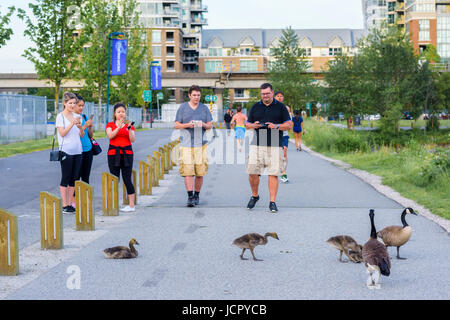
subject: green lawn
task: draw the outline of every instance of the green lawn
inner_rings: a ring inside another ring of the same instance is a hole
[[[30,140],[22,142],[12,143],[10,144],[0,145],[0,158],[8,157],[19,154],[25,154],[37,151],[48,150],[46,149],[51,149],[53,140],[53,136],[49,136],[44,139],[34,140]],[[93,138],[98,139],[106,137],[106,131],[96,131]],[[57,138],[55,141],[55,148],[59,147],[58,146]],[[135,129],[137,131],[150,130],[148,129]]]
[[[430,134],[427,143],[423,141],[424,136],[413,138],[404,146],[398,150],[385,146],[362,151],[345,152],[339,151],[339,147],[346,143],[358,143],[364,135],[375,134],[371,132],[353,132],[336,128],[326,124],[310,120],[305,122],[306,133],[302,141],[314,150],[332,158],[340,160],[350,164],[355,168],[361,169],[381,177],[383,184],[391,187],[405,197],[413,200],[428,208],[433,213],[450,220],[450,181],[449,176],[450,164],[448,144],[450,140],[450,134],[445,132],[438,133],[434,136]],[[436,141],[436,137],[446,141],[438,148],[432,141]]]
[[[426,125],[426,120],[416,120],[418,121],[410,120],[400,120],[400,127],[409,127],[413,126],[418,128],[423,127]],[[439,120],[441,126],[445,126],[450,127],[450,120]],[[370,121],[370,126],[377,127],[379,127],[381,121],[377,120],[373,120],[375,121]],[[369,123],[366,119],[361,121],[361,126],[365,127],[369,127]],[[334,121],[328,121],[328,123],[340,123],[346,125],[346,121],[336,121],[332,120]]]

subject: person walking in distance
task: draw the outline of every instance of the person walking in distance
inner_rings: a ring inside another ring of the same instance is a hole
[[[65,92],[63,95],[63,102],[64,110],[57,115],[55,124],[57,131],[59,149],[62,153],[61,162],[61,169],[62,175],[60,185],[60,191],[63,204],[63,213],[75,213],[75,209],[73,206],[73,200],[75,181],[78,178],[82,160],[82,144],[80,138],[83,138],[85,131],[83,130],[80,117],[74,113],[74,109],[76,108],[77,98],[75,94],[70,92]]]
[[[287,172],[288,158],[287,152],[289,144],[289,130],[284,130],[283,133],[282,142],[283,146],[284,158],[285,164],[284,162],[284,167],[280,180],[285,183],[288,183],[289,181],[287,176]],[[284,102],[284,93],[281,91],[277,91],[274,96],[275,96],[275,99],[282,103]],[[291,112],[289,107],[287,105],[286,107],[291,117]]]
[[[180,167],[179,171],[181,176],[184,177],[185,187],[188,195],[187,206],[192,207],[199,204],[199,196],[204,178],[208,171],[207,141],[203,138],[206,131],[212,129],[212,116],[208,107],[200,102],[201,94],[201,88],[196,85],[192,85],[188,91],[189,101],[181,104],[176,114],[175,124],[174,129],[181,129],[180,144]]]
[[[253,209],[259,198],[259,185],[260,177],[266,169],[269,176],[268,180],[270,199],[269,210],[274,213],[278,211],[275,201],[278,189],[278,178],[281,174],[283,169],[283,162],[282,143],[283,131],[289,130],[292,126],[292,122],[288,111],[285,105],[275,99],[272,85],[269,83],[265,83],[260,86],[261,101],[254,104],[250,110],[245,128],[255,130],[254,138],[251,143],[247,163],[246,171],[249,175],[249,181],[252,193],[250,200],[246,208]]]
[[[89,185],[89,180],[93,159],[93,155],[91,137],[93,137],[92,121],[93,115],[88,118],[83,112],[85,104],[84,100],[81,96],[77,95],[78,102],[75,108],[75,113],[81,116],[82,124],[82,130],[85,132],[83,137],[81,138],[82,148],[82,159],[80,171],[79,175],[77,180],[81,180]]]
[[[303,119],[300,115],[300,111],[296,110],[292,119],[294,125],[293,128],[295,143],[297,151],[302,151],[301,145],[302,143],[302,132],[304,133]]]
[[[231,126],[230,128],[232,118],[233,116],[233,111],[229,108],[228,108],[224,116],[224,120],[228,136],[229,134],[230,136],[230,132]]]
[[[120,177],[120,173],[122,170],[122,177],[128,194],[129,204],[119,211],[130,212],[135,211],[135,189],[132,181],[133,159],[133,152],[132,145],[135,141],[135,129],[126,118],[126,106],[122,103],[118,103],[114,105],[113,117],[113,121],[108,123],[106,127],[106,133],[110,141],[108,152],[108,166],[111,174]]]
[[[234,128],[235,132],[235,136],[238,149],[239,153],[240,152],[242,151],[242,146],[244,142],[246,127],[245,129],[245,124],[247,120],[247,116],[242,113],[242,106],[237,106],[236,111],[238,112],[232,117],[231,124]]]

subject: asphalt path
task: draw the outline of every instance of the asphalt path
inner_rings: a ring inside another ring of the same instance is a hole
[[[325,242],[329,237],[340,234],[350,235],[363,245],[370,236],[369,209],[375,209],[375,223],[378,229],[390,225],[400,225],[402,207],[345,170],[304,152],[297,152],[290,143],[288,175],[290,183],[280,184],[277,200],[279,212],[275,214],[268,212],[269,201],[266,176],[262,176],[260,186],[260,200],[252,211],[245,209],[251,193],[244,165],[237,162],[243,155],[230,153],[235,163],[224,163],[216,158],[210,166],[200,197],[201,204],[194,208],[187,208],[183,179],[173,170],[170,176],[174,179],[167,192],[151,205],[141,205],[132,217],[89,244],[74,255],[7,297],[13,299],[226,299],[234,300],[267,299],[450,299],[450,279],[448,275],[450,244],[449,234],[436,224],[420,216],[408,216],[407,220],[413,229],[412,239],[401,249],[401,255],[409,259],[395,260],[395,248],[388,248],[392,258],[391,277],[382,277],[381,290],[369,290],[366,286],[367,273],[363,264],[339,263],[338,252]],[[241,249],[231,245],[234,239],[248,232],[277,232],[280,240],[269,238],[269,244],[254,249],[256,256],[265,261],[240,260]],[[107,247],[126,244],[132,236],[140,242],[138,258],[129,260],[109,260],[104,258],[102,250]],[[70,289],[67,285],[69,266],[77,266],[81,271],[80,289]],[[209,146],[221,152],[220,137]],[[154,139],[153,132],[147,138]],[[166,141],[162,136],[158,141]]]
[[[40,192],[47,191],[60,197],[59,185],[61,177],[61,171],[60,162],[49,162],[49,150],[37,152],[29,153],[0,159],[0,175],[2,179],[0,186],[0,207],[17,215],[19,223],[19,243],[20,249],[40,240]],[[138,170],[138,160],[146,160],[146,156],[158,148],[169,142],[172,132],[169,128],[136,132],[136,142],[132,145],[135,153],[133,167]],[[97,210],[101,210],[102,200],[101,186],[102,172],[109,172],[107,161],[108,138],[97,139],[103,151],[100,155],[94,157],[90,178],[90,183],[94,188],[95,206]],[[64,215],[64,226],[75,225],[74,215]]]

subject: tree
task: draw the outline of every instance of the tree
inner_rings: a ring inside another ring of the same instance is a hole
[[[19,17],[26,22],[27,27],[24,33],[33,42],[35,46],[25,50],[23,56],[33,63],[39,78],[48,80],[54,85],[55,113],[58,113],[58,102],[61,85],[64,80],[73,78],[78,62],[77,58],[83,45],[82,39],[74,35],[74,26],[71,22],[71,9],[81,6],[82,0],[36,0],[36,4],[30,3],[29,7],[34,15],[34,19],[30,18],[23,9],[19,9]]]
[[[282,31],[282,36],[278,47],[274,49],[274,56],[275,60],[272,64],[269,73],[268,78],[275,90],[280,90],[284,92],[285,96],[285,103],[293,108],[300,107],[312,100],[313,90],[313,77],[306,72],[309,68],[309,63],[305,59],[305,50],[298,46],[298,37],[293,28],[289,27]]]
[[[127,105],[144,105],[138,97],[143,94],[144,87],[148,68],[150,64],[147,58],[147,39],[145,29],[139,26],[139,15],[137,11],[137,4],[136,0],[128,0],[121,3],[122,8],[121,10],[121,24],[126,29],[125,33],[128,40],[127,61],[127,70],[125,74],[114,79],[119,100]],[[148,87],[148,80],[147,82],[147,89]]]
[[[0,48],[4,45],[5,45],[8,40],[10,40],[10,38],[13,34],[13,30],[12,29],[7,27],[9,25],[11,16],[14,12],[15,11],[15,7],[9,7],[7,12],[4,16],[0,13]]]
[[[93,91],[98,101],[100,109],[102,105],[102,100],[106,94],[107,79],[109,66],[108,61],[109,46],[108,35],[112,32],[120,32],[122,29],[122,22],[119,15],[119,8],[114,1],[102,0],[86,0],[82,12],[82,23],[83,27],[81,37],[88,42],[82,53],[82,59],[84,66],[77,75],[85,81],[84,89]]]
[[[436,79],[436,84],[437,94],[439,99],[438,103],[441,110],[447,110],[447,113],[450,108],[450,72],[449,72],[438,73]]]
[[[359,114],[364,113],[369,113],[367,107],[365,107],[361,93],[361,83],[358,74],[358,61],[353,57],[341,55],[336,57],[336,59],[328,63],[328,72],[325,73],[325,81],[327,85],[323,90],[330,107],[327,111],[328,114],[335,115],[339,113],[343,113],[346,119],[350,119]]]
[[[381,28],[374,28],[368,36],[360,42],[357,58],[358,62],[358,75],[361,81],[361,89],[364,96],[364,103],[366,107],[381,115],[382,130],[390,134],[397,134],[399,129],[398,124],[402,116],[402,112],[407,108],[412,112],[416,112],[417,108],[422,109],[422,107],[416,93],[416,80],[421,71],[419,61],[419,57],[414,54],[414,49],[407,35],[402,31],[395,27],[382,26]]]

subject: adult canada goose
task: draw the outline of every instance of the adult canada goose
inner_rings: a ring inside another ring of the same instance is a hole
[[[382,239],[386,247],[393,246],[397,247],[397,259],[406,259],[399,256],[399,248],[407,242],[410,238],[412,233],[412,229],[407,223],[405,218],[406,214],[410,214],[417,215],[412,208],[408,208],[404,209],[401,215],[401,219],[403,226],[389,226],[383,229],[377,233],[377,237]]]
[[[342,260],[342,252],[346,255],[350,261],[352,261],[356,263],[361,262],[361,259],[356,259],[359,251],[359,256],[362,250],[362,246],[357,243],[351,236],[343,235],[340,235],[329,238],[327,241],[331,246],[339,250],[340,254],[339,261],[342,262],[348,262]],[[350,254],[349,250],[353,252]]]
[[[368,288],[372,289],[374,288],[379,289],[380,273],[385,276],[389,276],[391,267],[389,255],[386,246],[377,240],[377,235],[375,226],[374,221],[374,211],[375,210],[371,209],[369,214],[371,223],[371,232],[369,240],[365,243],[362,250],[362,254],[369,276],[366,283]]]
[[[250,250],[255,261],[262,261],[261,259],[257,259],[255,256],[253,251],[256,246],[261,245],[266,245],[268,241],[268,236],[272,237],[278,240],[279,240],[278,235],[274,232],[270,233],[268,232],[263,236],[259,234],[255,233],[250,233],[242,236],[234,240],[232,244],[237,246],[238,247],[243,249],[241,254],[240,257],[242,260],[249,260],[243,257],[243,256],[246,249]]]
[[[129,243],[129,248],[124,246],[115,246],[117,247],[108,248],[103,250],[105,254],[106,258],[113,259],[124,259],[135,258],[138,256],[138,252],[134,247],[134,245],[139,245],[139,243],[135,240],[137,239],[132,238]]]

